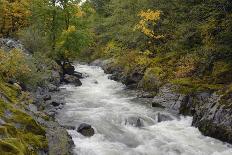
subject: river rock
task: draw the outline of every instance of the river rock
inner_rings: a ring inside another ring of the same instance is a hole
[[[63,65],[63,74],[73,75],[75,71],[75,67],[70,64],[72,63],[67,63]]]
[[[80,80],[80,79],[75,76],[66,74],[65,76],[64,74],[64,82],[70,84],[74,84],[76,86],[81,86],[82,84]]]
[[[188,96],[186,95],[181,94],[174,91],[176,87],[170,84],[167,84],[160,88],[158,94],[154,97],[152,103],[153,101],[152,106],[157,107],[164,107],[168,109],[172,110],[178,113],[180,112],[180,108],[182,104],[184,104],[188,102]],[[162,106],[159,106],[160,105]]]
[[[83,136],[89,137],[93,136],[95,132],[94,131],[94,130],[91,125],[84,123],[83,123],[78,127],[77,132],[81,133]]]
[[[51,99],[51,95],[47,94],[46,94],[42,97],[44,101],[52,100]]]
[[[85,75],[79,72],[75,71],[73,75],[74,76],[80,79],[86,78],[85,77]]]
[[[157,120],[158,122],[169,121],[173,120],[174,119],[170,116],[166,114],[164,114],[158,113],[157,116]]]
[[[49,92],[52,92],[59,91],[59,88],[53,84],[51,84],[51,83],[47,85],[47,88]]]
[[[192,95],[189,101],[189,107],[190,107],[195,110],[192,110],[193,120],[192,124],[197,127],[199,128],[199,129],[204,135],[216,138],[221,140],[232,144],[232,98],[226,99],[225,99],[221,96],[215,93],[197,93],[199,94]]]
[[[131,125],[135,127],[142,127],[143,125],[143,123],[141,119],[137,117],[130,117],[125,120],[125,125],[127,125],[127,124]]]

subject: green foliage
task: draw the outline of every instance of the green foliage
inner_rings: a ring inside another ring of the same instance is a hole
[[[1,77],[5,79],[6,80],[15,79],[19,79],[28,77],[30,75],[30,71],[31,71],[29,67],[26,63],[26,59],[25,54],[18,50],[15,49],[9,52],[5,52],[2,50],[0,50],[0,73]]]
[[[151,73],[149,69],[158,67],[162,70],[160,80],[163,82],[174,81],[175,84],[183,86],[185,92],[189,92],[207,90],[217,90],[225,87],[232,82],[232,43],[232,26],[232,2],[228,0],[189,1],[170,0],[167,4],[167,0],[129,0],[125,1],[121,0],[91,0],[96,9],[97,14],[95,23],[96,45],[96,52],[92,54],[105,58],[114,57],[118,65],[122,67],[128,73],[140,68],[140,72],[144,72],[145,76],[141,82],[142,86],[146,84],[152,76],[157,77],[156,73]],[[141,51],[146,60],[142,67],[138,64],[145,61],[135,59],[139,57],[136,51]],[[152,40],[150,34],[164,35],[162,36]],[[133,31],[134,27],[143,32]],[[155,11],[160,9],[160,13]],[[155,22],[151,21],[156,18]]]

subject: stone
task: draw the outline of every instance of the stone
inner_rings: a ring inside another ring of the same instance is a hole
[[[169,121],[173,120],[174,119],[170,116],[165,114],[158,113],[157,116],[157,120],[158,122]]]
[[[166,108],[160,104],[156,102],[153,102],[152,105],[152,107],[161,108]]]
[[[75,71],[75,67],[70,64],[72,63],[67,63],[63,65],[63,72],[64,74],[73,75]]]
[[[80,79],[86,78],[85,77],[85,75],[79,72],[75,71],[73,75],[74,76]]]
[[[143,123],[141,119],[137,117],[132,116],[132,117],[127,118],[125,121],[125,125],[129,124],[130,125],[134,126],[135,127],[142,127],[143,125]]]
[[[76,86],[81,86],[82,84],[79,78],[75,77],[76,76],[66,74],[65,76],[64,74],[64,82],[70,84],[74,84]]]
[[[47,94],[42,97],[44,101],[52,100],[51,99],[51,95]]]
[[[51,92],[59,91],[59,88],[53,84],[48,84],[47,87],[50,93]]]
[[[95,132],[94,131],[94,130],[91,125],[84,123],[83,123],[78,127],[77,132],[78,132],[84,136],[89,137],[93,136]]]

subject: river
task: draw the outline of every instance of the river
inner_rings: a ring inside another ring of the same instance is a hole
[[[79,87],[75,87],[71,85],[62,86],[68,93],[66,99],[66,103],[63,109],[58,113],[57,118],[61,124],[78,126],[82,123],[87,123],[92,125],[95,130],[95,135],[89,138],[85,137],[73,130],[69,131],[74,141],[75,145],[74,152],[79,155],[232,155],[232,150],[231,146],[218,140],[208,137],[203,136],[198,129],[191,126],[192,118],[190,117],[176,116],[173,114],[162,109],[156,108],[152,108],[147,104],[137,100],[136,95],[133,91],[127,90],[125,86],[119,82],[108,79],[108,76],[100,67],[84,65],[76,65],[76,70],[89,76],[81,80],[83,85]],[[173,119],[169,121],[158,122],[158,113]],[[141,127],[135,126],[139,118]]]

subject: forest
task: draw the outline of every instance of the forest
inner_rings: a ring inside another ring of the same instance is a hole
[[[47,87],[50,83],[55,81],[54,72],[58,72],[61,81],[68,81],[65,76],[76,62],[90,63],[96,60],[108,61],[106,72],[112,74],[114,79],[134,89],[149,93],[153,98],[157,95],[162,87],[170,84],[175,86],[175,92],[192,97],[195,102],[195,95],[203,92],[220,94],[220,105],[215,109],[223,109],[218,120],[229,120],[225,124],[219,125],[213,120],[208,120],[201,124],[194,125],[205,135],[219,139],[225,142],[232,143],[232,118],[231,114],[232,104],[232,0],[104,0],[0,0],[0,131],[0,152],[23,155],[24,154],[39,154],[37,150],[43,150],[47,153],[49,144],[44,125],[38,122],[34,115],[28,113],[25,106],[33,103],[32,94],[37,91],[38,87]],[[192,115],[195,122],[199,120],[207,110],[194,108],[190,111],[183,109],[180,114]],[[4,38],[18,40],[25,47],[22,49],[4,47]],[[51,119],[45,113],[41,112],[37,115],[45,120]],[[24,128],[14,127],[17,123],[24,124]],[[6,108],[10,113],[11,117],[6,116]],[[24,109],[20,111],[17,107]],[[39,106],[41,110],[45,109]]]

